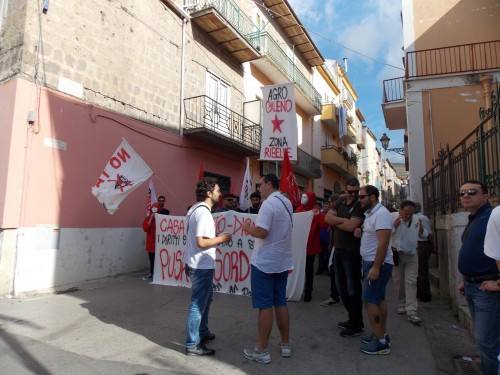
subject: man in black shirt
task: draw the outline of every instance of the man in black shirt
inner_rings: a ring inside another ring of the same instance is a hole
[[[360,239],[355,237],[353,233],[356,228],[360,227],[364,219],[364,210],[361,206],[358,200],[358,196],[360,188],[360,183],[356,178],[351,178],[346,181],[346,193],[347,197],[340,198],[326,216],[325,221],[332,226],[334,239],[334,267],[337,287],[342,301],[348,313],[348,320],[344,322],[339,322],[338,325],[343,330],[339,334],[344,337],[351,337],[359,335],[363,332],[364,328],[362,313],[362,295],[361,272]]]
[[[158,204],[160,209],[159,209],[158,213],[164,215],[169,215],[170,213],[170,211],[166,208],[164,207],[166,199],[165,200],[165,196],[159,196],[158,199]]]

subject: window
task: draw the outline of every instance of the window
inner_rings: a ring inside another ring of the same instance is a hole
[[[228,136],[230,136],[228,126],[230,114],[228,110],[230,103],[230,98],[229,91],[230,85],[210,72],[207,72],[207,82],[206,91],[207,99],[205,109],[205,124],[216,131]]]

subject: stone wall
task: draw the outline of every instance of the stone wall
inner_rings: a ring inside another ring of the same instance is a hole
[[[3,43],[0,52],[0,66],[4,67],[0,73],[0,82],[17,75],[53,89],[58,89],[60,76],[83,86],[83,100],[93,105],[100,106],[148,123],[167,128],[175,132],[179,131],[182,42],[182,20],[159,0],[149,0],[138,2],[130,0],[95,0],[83,1],[71,0],[52,2],[47,13],[42,13],[38,2],[20,0],[10,3],[2,37]],[[191,22],[186,25],[185,66],[185,97],[204,95],[206,91],[206,75],[209,70],[231,84],[231,108],[241,113],[243,100],[243,73],[241,65],[233,60],[208,36],[204,34]]]

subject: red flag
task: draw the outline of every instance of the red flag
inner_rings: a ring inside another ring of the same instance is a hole
[[[283,161],[281,178],[280,183],[280,191],[288,193],[291,201],[294,206],[300,206],[300,197],[298,185],[289,159],[288,151],[286,148]]]
[[[199,177],[198,181],[201,181],[202,180],[204,176],[202,164],[200,164]]]

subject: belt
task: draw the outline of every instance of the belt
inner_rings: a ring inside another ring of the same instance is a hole
[[[464,276],[462,275],[464,280],[470,283],[482,283],[483,281],[498,280],[499,278],[499,274],[497,273],[498,274],[493,274],[477,276],[472,277]]]
[[[426,240],[420,241],[419,239],[418,243],[427,243],[430,241]]]

